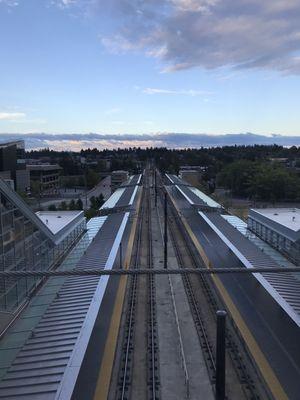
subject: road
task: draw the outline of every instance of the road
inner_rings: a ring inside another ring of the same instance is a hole
[[[37,204],[34,208],[36,210],[40,210],[40,208],[47,209],[51,205],[59,206],[63,202],[68,203],[73,200],[77,201],[78,197],[82,200],[83,204],[83,208],[86,209],[90,207],[90,198],[94,196],[97,197],[102,193],[105,200],[110,196],[111,192],[111,187],[110,189],[111,182],[111,178],[112,177],[108,176],[101,180],[95,187],[91,189],[86,193],[79,190],[77,194],[73,192],[74,196],[70,196],[70,190],[65,197],[63,191],[60,192],[62,197],[56,198],[46,198],[40,200],[40,205]]]
[[[105,200],[110,196],[111,192],[111,186],[110,188],[111,182],[111,178],[112,177],[108,176],[102,180],[93,188],[86,193],[81,194],[80,197],[83,203],[84,210],[90,207],[90,200],[92,196],[97,197],[101,194],[103,195]]]

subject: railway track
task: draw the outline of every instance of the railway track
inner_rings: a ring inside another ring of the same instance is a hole
[[[199,340],[203,349],[207,366],[212,383],[215,383],[215,375],[216,369],[214,356],[215,352],[215,332],[211,327],[216,325],[216,311],[222,306],[215,292],[205,276],[191,276],[183,274],[182,277],[190,304],[191,311],[194,319],[198,334]],[[253,370],[250,374],[245,362],[241,355],[240,346],[236,343],[241,339],[233,334],[234,327],[227,330],[226,342],[227,356],[227,379],[229,388],[227,398],[234,399],[247,399],[256,400],[265,398],[265,392],[263,388],[257,389],[261,382],[256,381],[256,374]],[[180,268],[194,268],[203,267],[203,263],[196,255],[181,221],[173,207],[169,203],[168,225],[171,239]]]
[[[115,398],[119,400],[140,399],[159,400],[159,381],[158,348],[157,342],[156,321],[155,284],[153,275],[143,277],[133,276],[129,285],[128,292],[128,300],[125,320],[121,354],[121,358],[117,383],[117,392]],[[152,253],[151,208],[151,202],[149,184],[149,177],[147,171],[146,172],[139,218],[139,223],[136,241],[135,254],[133,265],[134,269],[142,267],[153,268]]]
[[[154,400],[159,400],[159,377],[158,373],[159,369],[158,364],[158,348],[156,326],[157,323],[156,318],[155,288],[155,283],[154,276],[152,275],[148,277],[149,309],[149,315],[148,319],[150,328],[148,331],[148,369],[149,373],[148,378],[148,398]],[[148,183],[147,193],[148,211],[148,237],[149,241],[148,262],[148,267],[153,269],[152,241],[151,218],[151,197],[150,193],[149,182]]]
[[[174,287],[170,275],[168,275],[168,284],[170,289],[172,308],[175,317],[177,336],[178,334],[179,352],[181,360],[181,364],[184,375],[184,381],[186,389],[186,398],[188,399],[190,396],[190,382],[186,359],[187,359],[184,349],[183,341],[180,324],[178,316],[177,308],[175,298],[174,291]],[[159,211],[159,206],[157,206],[156,209],[157,216],[159,227],[160,234],[162,243],[164,240],[164,235],[161,222],[162,218]]]

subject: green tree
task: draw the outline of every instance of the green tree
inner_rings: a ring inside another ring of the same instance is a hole
[[[40,195],[40,182],[38,181],[31,181],[30,184],[31,192],[33,196],[37,196]]]
[[[249,192],[251,196],[255,198],[274,202],[280,200],[295,200],[299,198],[300,190],[300,179],[283,167],[266,164],[260,164],[258,167],[255,175],[250,179],[249,186]]]
[[[48,210],[51,211],[57,211],[57,208],[55,204],[51,204],[50,206],[49,204]]]
[[[104,203],[104,197],[102,193],[100,193],[100,195],[98,197],[98,208],[100,208]]]
[[[93,208],[89,208],[87,211],[86,209],[84,213],[86,218],[89,219],[97,216],[98,214],[97,210]]]
[[[76,210],[77,208],[76,204],[74,199],[73,198],[69,204],[69,210]]]
[[[88,169],[86,175],[86,184],[88,188],[92,188],[92,187],[96,186],[99,181],[99,176],[94,170],[90,169]]]
[[[62,201],[60,205],[60,209],[64,211],[64,210],[68,210],[68,206],[66,202],[64,201]]]
[[[97,206],[98,204],[97,200],[95,196],[92,196],[90,199],[91,208],[95,209],[99,208]]]
[[[257,164],[254,162],[246,160],[238,160],[226,166],[217,176],[217,181],[218,185],[226,188],[231,190],[232,193],[238,196],[247,196],[249,193],[249,188],[250,182],[256,172]]]
[[[76,203],[76,206],[78,210],[82,210],[83,208],[83,203],[81,199],[79,198]]]

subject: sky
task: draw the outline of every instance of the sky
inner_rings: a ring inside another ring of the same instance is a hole
[[[267,135],[300,136],[300,0],[53,0],[0,0],[0,133],[27,133],[84,134],[88,133],[150,135],[165,133],[192,133],[213,135],[247,133]]]

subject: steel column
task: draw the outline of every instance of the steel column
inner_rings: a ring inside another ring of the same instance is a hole
[[[225,353],[226,321],[226,317],[227,313],[223,310],[219,310],[217,313],[217,330],[216,353],[216,379],[215,386],[216,400],[225,400],[225,372],[226,368],[225,363]]]
[[[166,270],[167,266],[168,251],[167,246],[168,241],[167,224],[167,193],[165,193],[164,196],[164,267]]]

